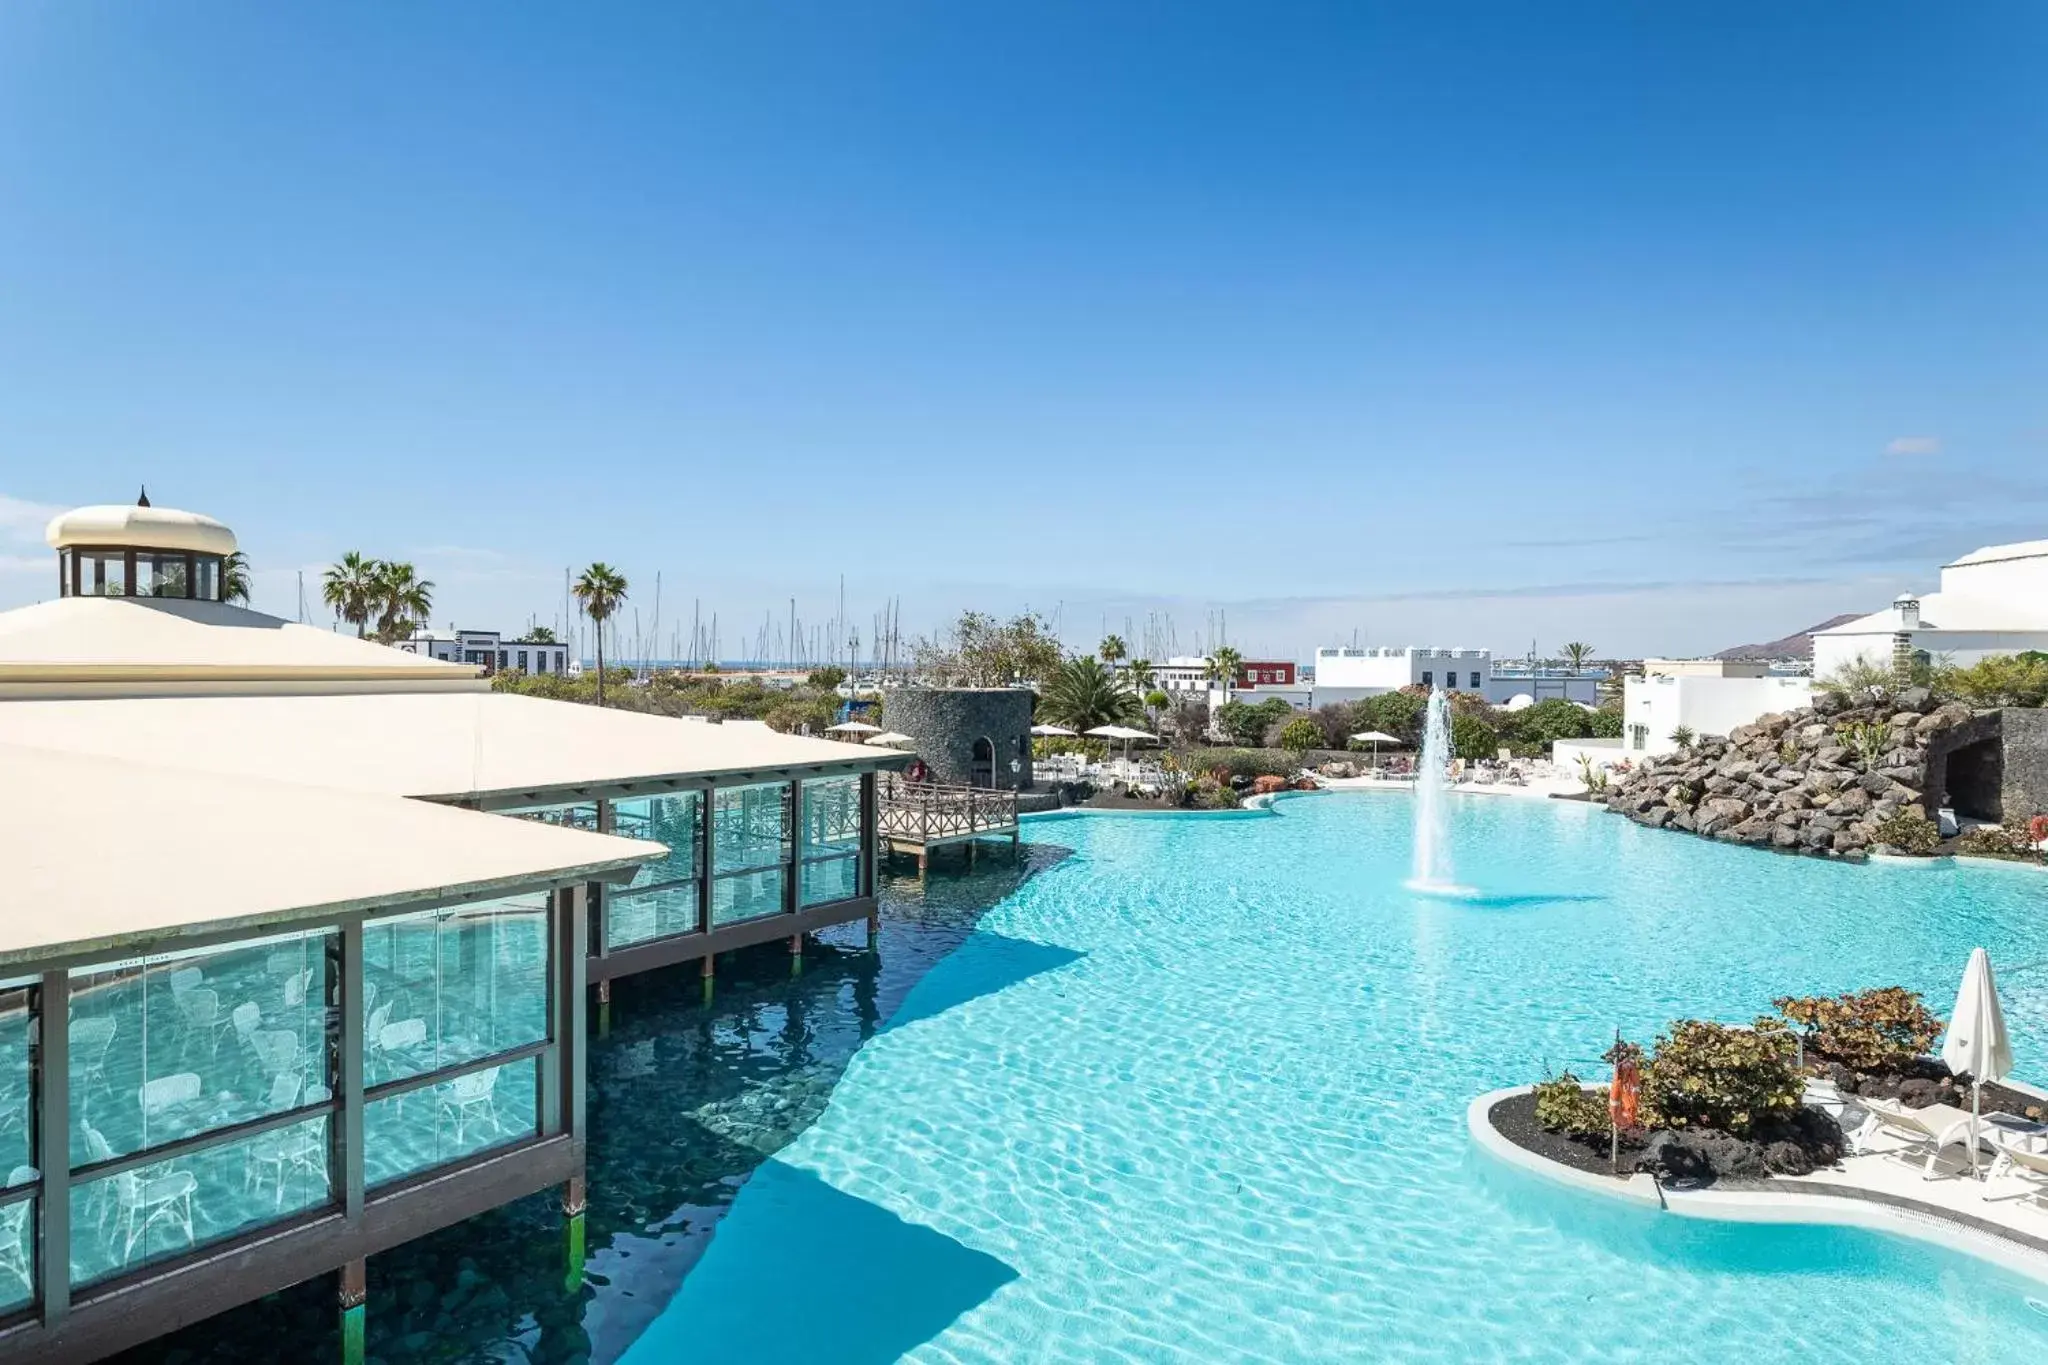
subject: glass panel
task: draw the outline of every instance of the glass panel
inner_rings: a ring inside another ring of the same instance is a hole
[[[801,904],[807,907],[851,898],[858,894],[858,858],[850,856],[803,865],[801,876]]]
[[[36,1198],[30,1198],[0,1207],[0,1313],[12,1312],[34,1300],[34,1241],[37,1229]]]
[[[607,947],[614,948],[697,931],[699,918],[698,883],[694,880],[681,885],[641,892],[607,893],[604,915],[605,942]]]
[[[32,1099],[32,1050],[36,1041],[37,1022],[33,1007],[36,988],[22,983],[0,986],[0,1174],[9,1188],[38,1179],[34,1166],[34,1119]],[[4,1229],[0,1229],[0,1267],[5,1265]],[[0,1282],[0,1298],[5,1296],[5,1284]]]
[[[339,1041],[338,1016],[330,1007],[338,974],[338,937],[332,930],[154,957],[72,972],[68,1075],[75,1123],[69,1145],[75,1167],[299,1107],[316,1088],[331,1087]]]
[[[368,923],[365,929],[365,1081],[370,1085],[427,1073],[543,1040],[548,1036],[548,918],[546,893],[535,893]]]
[[[780,783],[717,789],[714,794],[713,818],[714,870],[717,874],[771,866],[789,860],[791,831],[790,784]]]
[[[188,561],[183,554],[160,554],[148,551],[136,551],[136,596],[147,596],[183,598],[187,596]]]
[[[73,551],[78,560],[79,593],[85,596],[125,596],[126,574],[126,552]]]
[[[505,812],[517,817],[565,827],[595,832],[599,827],[597,807],[595,801],[576,804],[550,806]]]
[[[713,881],[712,920],[714,926],[746,920],[783,911],[784,871],[779,868],[722,877]]]
[[[859,852],[861,832],[860,777],[854,776],[807,781],[802,784],[802,840],[800,856],[807,858],[830,852]]]
[[[690,792],[670,796],[616,801],[613,806],[613,832],[619,836],[663,843],[670,849],[668,858],[642,866],[627,889],[694,878],[698,873],[700,793]]]
[[[89,1283],[330,1203],[328,1117],[323,1114],[282,1128],[144,1167],[76,1184],[71,1189],[71,1263],[73,1284]]]
[[[214,601],[221,600],[221,561],[217,556],[196,557],[194,562],[197,576],[195,594],[200,599]]]
[[[538,1058],[527,1059],[466,1074],[451,1080],[367,1103],[364,1115],[365,1181],[372,1187],[535,1135],[537,1128]]]

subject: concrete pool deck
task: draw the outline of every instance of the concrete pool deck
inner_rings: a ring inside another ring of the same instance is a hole
[[[1447,794],[1513,797],[1538,800],[1579,795],[1585,791],[1585,784],[1576,777],[1552,776],[1531,776],[1525,785],[1501,783],[1457,782],[1445,788]],[[1414,789],[1413,778],[1381,778],[1371,777],[1335,778],[1318,776],[1315,780],[1326,790],[1381,790],[1407,793]]]
[[[1617,1177],[1578,1171],[1517,1145],[1494,1128],[1490,1112],[1503,1101],[1529,1093],[1528,1085],[1490,1091],[1474,1099],[1467,1109],[1467,1127],[1477,1148],[1510,1166],[1570,1188],[1687,1217],[1735,1222],[1848,1226],[1905,1236],[1970,1255],[2048,1285],[2048,1208],[2037,1201],[2044,1187],[2009,1176],[1989,1184],[1969,1178],[1960,1152],[1951,1148],[1938,1160],[1936,1179],[1923,1178],[1923,1160],[1903,1156],[1908,1143],[1880,1139],[1869,1153],[1846,1157],[1835,1167],[1804,1176],[1773,1177],[1755,1181],[1724,1181],[1707,1188],[1677,1188],[1645,1174]]]

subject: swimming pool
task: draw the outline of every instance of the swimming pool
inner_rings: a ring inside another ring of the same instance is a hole
[[[2048,1344],[2048,1320],[2026,1302],[2041,1289],[1976,1261],[1876,1233],[1695,1223],[1576,1197],[1499,1168],[1469,1150],[1462,1115],[1473,1094],[1594,1058],[1617,1028],[1643,1041],[1676,1013],[1745,1020],[1775,996],[1904,982],[1944,1008],[1970,946],[1987,946],[2000,972],[2022,1077],[2048,1073],[2048,970],[2033,971],[2048,883],[2026,870],[1859,867],[1790,858],[1652,831],[1578,804],[1455,797],[1457,877],[1492,894],[1475,905],[1406,894],[1409,804],[1399,794],[1355,793],[1282,801],[1269,818],[1075,816],[1030,823],[1046,869],[994,907],[853,1058],[814,1125],[755,1171],[673,1299],[625,1355],[635,1365],[674,1359],[999,1361],[1300,1360],[2005,1358]]]

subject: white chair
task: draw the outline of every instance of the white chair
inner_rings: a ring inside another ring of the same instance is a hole
[[[25,1290],[33,1291],[33,1259],[27,1242],[28,1218],[32,1200],[22,1199],[0,1208],[0,1271],[17,1277]],[[34,1167],[15,1167],[9,1176],[8,1183],[11,1187],[36,1179],[39,1173]]]
[[[1995,1132],[1990,1141],[1996,1155],[1987,1175],[1983,1199],[1990,1200],[1992,1188],[2003,1175],[2010,1174],[2031,1184],[2033,1188],[2028,1192],[2037,1196],[2048,1190],[2048,1154],[2035,1152],[2002,1139]]]
[[[148,1121],[160,1117],[165,1109],[194,1102],[200,1098],[203,1088],[202,1078],[197,1072],[183,1072],[147,1080],[138,1090],[138,1101],[144,1120]]]
[[[383,1066],[386,1060],[382,1055],[382,1036],[391,1015],[394,1001],[388,1001],[372,1010],[366,1023],[364,1037],[366,1078],[372,1075]]]
[[[494,1132],[503,1130],[496,1111],[493,1096],[500,1068],[494,1066],[483,1070],[458,1077],[440,1087],[439,1108],[441,1112],[452,1112],[455,1124],[455,1140],[458,1146],[464,1142],[469,1124],[474,1121],[488,1121]]]
[[[195,966],[171,971],[168,976],[169,984],[175,998],[202,985],[204,981],[204,971]]]
[[[105,1070],[106,1057],[117,1030],[117,1021],[109,1016],[92,1016],[71,1021],[69,1039],[73,1073],[79,1080],[81,1087],[95,1079],[103,1086],[109,1085]]]
[[[195,1243],[191,1198],[197,1187],[196,1178],[190,1171],[155,1167],[126,1171],[112,1177],[115,1217],[113,1237],[121,1241],[120,1262],[125,1265],[133,1254],[136,1243],[144,1239],[152,1225],[166,1221],[182,1231],[186,1245]]]
[[[1860,1154],[1866,1153],[1871,1140],[1883,1133],[1905,1140],[1906,1146],[1898,1155],[1917,1155],[1920,1149],[1926,1150],[1922,1179],[1934,1179],[1941,1175],[1936,1166],[1940,1152],[1951,1145],[1964,1144],[1970,1171],[1975,1172],[1975,1151],[1968,1145],[1972,1116],[1954,1105],[1936,1104],[1913,1110],[1875,1097],[1862,1103],[1867,1117],[1851,1137],[1852,1147]]]
[[[261,1067],[274,1086],[283,1077],[297,1077],[300,1071],[304,1049],[299,1034],[289,1030],[257,1030],[251,1037],[250,1042]]]
[[[423,1045],[427,1038],[427,1022],[422,1018],[415,1018],[384,1026],[379,1033],[379,1049],[387,1053]]]
[[[232,1018],[221,1013],[218,992],[195,986],[173,995],[182,1017],[185,1032],[180,1044],[181,1050],[188,1045],[195,1034],[207,1040],[210,1059],[217,1056],[218,1042],[224,1031],[232,1025]]]
[[[297,973],[285,981],[283,991],[283,1001],[286,1010],[304,1007],[314,975],[314,969],[308,968]]]

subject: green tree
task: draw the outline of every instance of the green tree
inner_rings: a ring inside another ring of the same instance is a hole
[[[1313,719],[1303,716],[1288,721],[1281,730],[1279,737],[1280,747],[1300,755],[1323,744],[1324,738],[1322,727]]]
[[[1575,675],[1581,670],[1592,656],[1593,646],[1583,642],[1568,642],[1561,647],[1561,653],[1570,671]]]
[[[1045,619],[1033,613],[1025,613],[1005,623],[983,613],[967,611],[958,620],[948,639],[921,638],[912,645],[913,666],[926,682],[943,686],[1002,687],[1027,682],[1046,683],[1062,662],[1062,652]]]
[[[844,668],[836,666],[827,666],[812,671],[807,677],[807,686],[825,691],[833,691],[846,681],[847,673]]]
[[[1499,746],[1499,737],[1492,727],[1476,716],[1462,715],[1454,718],[1451,727],[1451,737],[1455,756],[1471,761],[1496,757]]]
[[[1989,655],[1966,668],[1951,666],[1939,670],[1939,685],[1944,692],[1976,707],[2038,707],[2048,704],[2048,654],[2030,650],[2022,655]]]
[[[338,619],[355,626],[358,638],[362,638],[377,603],[376,595],[381,567],[379,560],[364,557],[359,551],[349,551],[323,574],[322,597]]]
[[[1081,656],[1064,661],[1052,672],[1039,702],[1040,714],[1053,722],[1079,732],[1106,725],[1131,725],[1141,718],[1140,702],[1121,678],[1093,657]]]
[[[433,583],[418,577],[413,565],[405,562],[378,561],[374,578],[373,603],[378,619],[375,635],[380,642],[388,644],[411,635],[426,624],[431,611]]]
[[[1427,697],[1406,691],[1394,691],[1367,698],[1357,703],[1353,712],[1353,730],[1359,732],[1377,730],[1411,744],[1419,740],[1427,705]]]
[[[1623,712],[1619,706],[1604,706],[1589,714],[1590,729],[1589,738],[1617,739],[1622,736],[1624,728]]]
[[[226,556],[221,567],[221,600],[225,603],[240,603],[246,607],[250,601],[251,585],[250,571],[246,555],[238,550]]]
[[[1126,671],[1132,690],[1141,694],[1149,693],[1155,687],[1156,675],[1154,666],[1149,659],[1141,657],[1130,661],[1127,666]]]
[[[1098,648],[1098,656],[1103,663],[1113,666],[1127,657],[1127,647],[1125,641],[1115,633],[1104,637]]]
[[[1218,648],[1211,655],[1206,670],[1209,680],[1221,683],[1227,702],[1242,664],[1242,657],[1239,651],[1226,645]]]
[[[1162,712],[1171,705],[1171,697],[1166,691],[1155,689],[1147,692],[1143,699],[1144,704],[1148,711],[1156,714]]]
[[[1554,741],[1587,738],[1592,734],[1592,715],[1577,704],[1562,698],[1552,697],[1512,714],[1516,736],[1527,743],[1538,745],[1546,752]],[[1502,733],[1507,733],[1503,724]]]
[[[594,622],[596,639],[597,689],[597,705],[604,706],[604,624],[627,598],[629,587],[626,577],[604,562],[594,562],[579,577],[572,590],[583,611]]]

